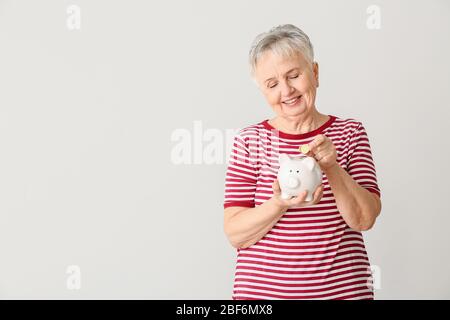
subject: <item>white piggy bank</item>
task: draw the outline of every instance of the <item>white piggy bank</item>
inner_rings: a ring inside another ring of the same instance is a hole
[[[311,201],[313,198],[313,194],[316,189],[322,182],[322,172],[318,164],[314,158],[305,156],[298,158],[292,158],[286,154],[279,154],[279,162],[280,166],[277,177],[281,190],[283,199],[289,199],[294,196],[298,196],[298,194],[306,190],[309,191],[305,201]]]

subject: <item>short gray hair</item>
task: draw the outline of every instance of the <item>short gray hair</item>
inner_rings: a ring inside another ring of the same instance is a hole
[[[313,47],[308,36],[299,28],[291,24],[286,24],[284,25],[280,25],[273,28],[266,32],[259,34],[255,39],[250,50],[249,55],[250,71],[253,78],[254,76],[257,63],[263,53],[269,50],[284,57],[291,56],[295,54],[301,53],[310,63],[314,63],[314,56]]]

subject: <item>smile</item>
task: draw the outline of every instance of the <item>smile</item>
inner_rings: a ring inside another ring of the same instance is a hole
[[[283,101],[282,103],[289,106],[295,105],[298,101],[299,102],[302,96],[301,94],[300,96],[298,96],[294,98],[287,100]]]

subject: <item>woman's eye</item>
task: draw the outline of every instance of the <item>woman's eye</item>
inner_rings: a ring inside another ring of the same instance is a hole
[[[298,77],[298,75],[297,75],[290,77],[290,79],[294,79]]]
[[[271,85],[270,84],[269,88],[274,88],[277,84],[276,83]]]

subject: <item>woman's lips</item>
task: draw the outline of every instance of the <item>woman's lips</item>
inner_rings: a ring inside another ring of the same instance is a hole
[[[302,95],[300,95],[295,98],[288,100],[283,101],[282,103],[287,106],[294,106],[296,105],[301,101]]]

